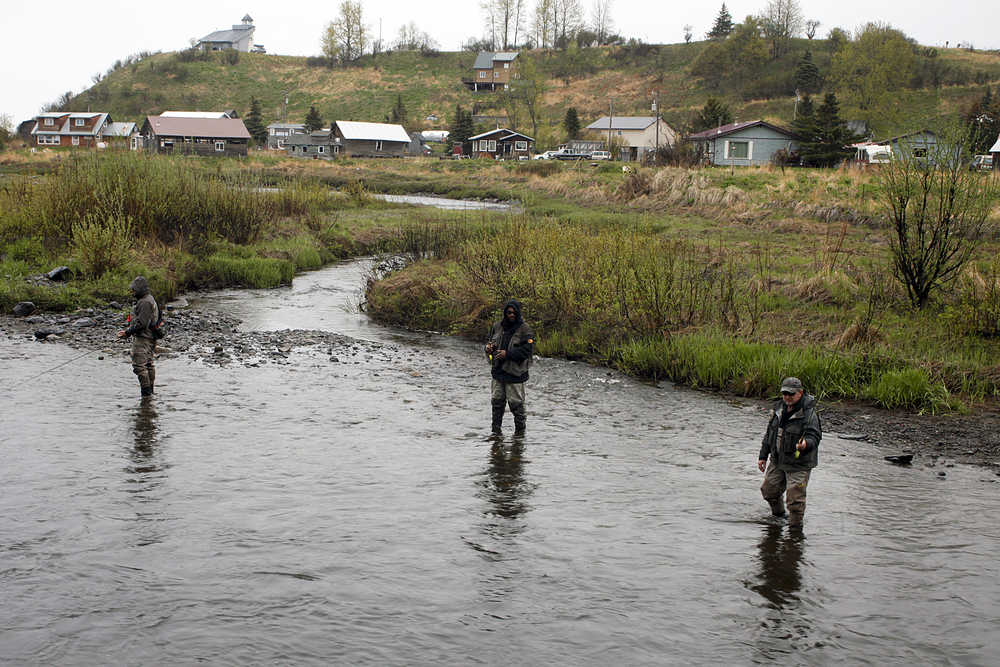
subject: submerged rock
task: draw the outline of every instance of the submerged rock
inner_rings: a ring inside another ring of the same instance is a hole
[[[37,339],[42,340],[47,339],[51,336],[61,336],[66,333],[64,329],[56,328],[43,328],[35,331],[34,335]]]

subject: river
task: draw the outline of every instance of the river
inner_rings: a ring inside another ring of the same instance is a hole
[[[826,435],[810,488],[804,539],[767,515],[754,460],[766,416],[758,406],[664,384],[653,386],[586,364],[539,358],[530,372],[528,436],[519,444],[508,435],[502,445],[489,440],[488,369],[477,343],[377,326],[353,309],[366,264],[353,261],[299,276],[288,289],[216,292],[198,299],[198,308],[240,316],[247,330],[324,329],[379,343],[383,354],[334,355],[317,347],[294,350],[287,364],[213,366],[181,355],[159,361],[157,397],[141,406],[129,366],[120,355],[80,355],[66,345],[0,339],[0,591],[0,660],[8,664],[351,664],[405,665],[917,664],[991,665],[1000,653],[1000,488],[991,472],[973,467],[892,467],[872,445]]]

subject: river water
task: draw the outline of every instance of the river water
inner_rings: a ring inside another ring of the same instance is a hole
[[[827,433],[810,487],[804,539],[766,515],[754,460],[766,416],[759,407],[663,384],[655,387],[585,364],[538,358],[530,373],[528,436],[519,444],[508,435],[499,445],[489,439],[488,369],[476,343],[379,327],[352,310],[366,265],[356,261],[300,276],[289,289],[212,293],[197,306],[239,316],[248,330],[323,329],[382,343],[381,354],[346,354],[308,348],[294,351],[289,363],[218,367],[180,356],[160,360],[155,401],[140,405],[129,366],[119,355],[84,355],[64,345],[0,340],[0,661],[9,664],[350,664],[404,665],[922,664],[992,665],[1000,654],[1000,486],[991,472],[973,467],[895,467],[880,460],[886,452]]]

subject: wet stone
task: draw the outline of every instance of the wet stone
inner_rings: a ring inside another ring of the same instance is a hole
[[[24,317],[29,315],[35,311],[35,305],[29,301],[21,302],[15,305],[13,309],[13,314],[17,317]]]
[[[87,328],[96,326],[97,322],[93,318],[85,317],[76,320],[72,322],[72,325],[79,328]]]
[[[67,280],[72,276],[72,272],[70,268],[66,266],[61,266],[54,268],[45,275],[49,280],[56,281],[63,281]]]

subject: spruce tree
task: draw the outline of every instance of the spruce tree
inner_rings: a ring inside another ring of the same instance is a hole
[[[695,132],[707,130],[729,124],[733,122],[733,118],[728,106],[716,98],[710,97],[706,102],[705,106],[701,109],[695,117],[693,123]]]
[[[255,144],[260,145],[264,145],[267,141],[268,131],[262,120],[259,100],[253,97],[251,101],[250,111],[247,115],[244,123]]]
[[[819,92],[822,84],[818,67],[815,64],[812,59],[811,51],[806,50],[798,65],[795,78],[795,84],[797,92],[810,94]]]
[[[853,152],[847,145],[854,142],[856,138],[848,128],[846,122],[839,116],[839,104],[834,93],[830,92],[825,95],[822,105],[815,112],[816,136],[815,150],[813,154],[817,166],[826,167],[836,166],[845,159],[850,158]]]
[[[449,140],[454,144],[461,145],[464,152],[469,137],[474,135],[474,130],[471,111],[467,112],[463,110],[460,104],[456,106],[455,117],[449,131]]]
[[[725,3],[723,3],[719,13],[716,18],[712,29],[707,35],[709,39],[724,39],[733,31],[734,25],[731,15],[727,8]]]
[[[577,139],[579,136],[581,127],[578,113],[575,107],[569,107],[566,112],[563,123],[564,128],[566,131],[568,139]]]
[[[815,166],[815,157],[817,137],[816,121],[814,107],[811,97],[807,94],[798,102],[792,128],[799,141],[799,156],[803,166]]]
[[[407,121],[407,111],[401,98],[401,94],[397,94],[397,100],[392,109],[391,116],[391,122],[395,124],[405,125]]]
[[[307,132],[313,132],[322,129],[323,125],[323,120],[314,106],[310,106],[309,111],[305,119],[304,125]]]

